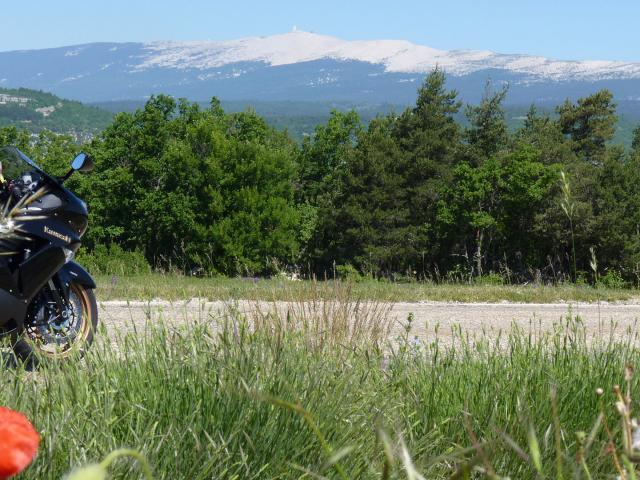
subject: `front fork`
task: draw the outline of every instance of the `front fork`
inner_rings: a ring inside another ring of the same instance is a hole
[[[60,279],[59,275],[57,275],[48,281],[48,286],[52,295],[52,299],[56,305],[57,313],[65,320],[67,319],[69,307],[69,289],[60,284]]]
[[[48,285],[53,297],[57,304],[61,305],[62,304],[66,304],[68,300],[68,289],[65,293],[65,291],[60,284],[58,276],[56,274],[56,282],[53,278],[48,281]]]

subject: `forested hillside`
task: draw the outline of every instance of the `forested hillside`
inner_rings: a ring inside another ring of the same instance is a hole
[[[0,88],[0,126],[13,125],[17,124],[36,133],[41,130],[46,129],[60,133],[72,134],[79,140],[89,137],[105,128],[113,118],[113,113],[94,107],[84,105],[80,102],[65,100],[49,93],[22,88],[18,89],[6,89]]]
[[[256,112],[226,113],[215,98],[207,108],[161,95],[152,98],[141,110],[118,115],[102,134],[84,147],[95,157],[95,173],[72,179],[72,186],[90,205],[92,219],[86,242],[89,249],[115,245],[125,250],[141,252],[154,267],[234,275],[272,274],[286,269],[327,276],[360,274],[391,278],[463,279],[497,272],[511,281],[580,281],[639,282],[640,266],[640,132],[628,149],[612,142],[618,124],[612,94],[604,89],[575,102],[567,101],[551,113],[529,109],[518,128],[508,129],[503,103],[509,92],[488,86],[481,104],[462,106],[455,91],[447,90],[443,72],[435,70],[420,88],[416,104],[399,113],[376,117],[365,126],[357,112],[336,112],[300,144],[267,124]],[[2,143],[17,143],[49,168],[62,172],[75,145],[67,138],[44,134],[33,144],[15,128],[1,130]]]
[[[378,115],[384,115],[396,111],[402,111],[404,107],[388,104],[376,104],[345,102],[256,101],[227,101],[221,100],[221,106],[227,113],[238,113],[251,109],[263,118],[270,125],[281,131],[285,131],[296,141],[301,143],[306,136],[312,135],[317,125],[327,122],[333,111],[346,112],[353,110],[357,112],[363,123],[367,124]],[[98,102],[91,105],[115,113],[123,112],[132,113],[144,106],[144,101],[129,100],[129,101]],[[209,102],[197,102],[201,107],[207,108]]]
[[[302,142],[305,137],[313,134],[316,126],[327,122],[334,111],[343,112],[356,111],[365,126],[377,116],[401,112],[407,109],[406,105],[342,102],[250,101],[224,101],[220,102],[225,111],[231,113],[243,112],[250,108],[265,119],[268,124],[280,130],[285,131],[297,142]],[[640,121],[640,115],[634,101],[617,101],[618,122],[612,142],[629,147],[633,140],[633,131]],[[503,108],[508,130],[512,132],[522,127],[531,104],[504,103]],[[115,114],[123,112],[132,113],[145,106],[145,101],[124,101],[98,102],[91,105]],[[555,105],[547,101],[534,104],[541,114],[549,114],[552,118],[556,118]],[[453,118],[464,127],[468,127],[468,121],[463,108]],[[198,102],[201,107],[206,108],[209,102]]]

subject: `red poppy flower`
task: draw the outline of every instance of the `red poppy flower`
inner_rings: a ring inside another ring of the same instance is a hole
[[[40,439],[39,435],[27,418],[23,414],[4,407],[0,407],[0,480],[5,480],[23,471],[31,462],[36,454]]]

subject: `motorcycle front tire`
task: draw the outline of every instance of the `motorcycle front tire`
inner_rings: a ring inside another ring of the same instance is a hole
[[[86,352],[94,340],[94,334],[98,325],[98,310],[96,298],[93,289],[73,281],[69,288],[69,298],[76,300],[81,309],[80,323],[77,334],[71,343],[62,348],[58,345],[52,346],[32,337],[25,331],[17,338],[13,346],[14,353],[19,360],[33,366],[38,364],[39,360],[57,360],[77,356],[82,357]]]

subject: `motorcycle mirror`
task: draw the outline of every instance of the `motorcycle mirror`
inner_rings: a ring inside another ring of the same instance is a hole
[[[71,163],[71,167],[74,171],[89,172],[93,169],[93,161],[91,157],[87,154],[82,152],[77,155]]]
[[[83,173],[90,172],[93,168],[93,161],[89,155],[81,151],[74,159],[71,164],[71,169],[63,176],[58,179],[61,183],[65,181],[76,171],[85,172]]]

